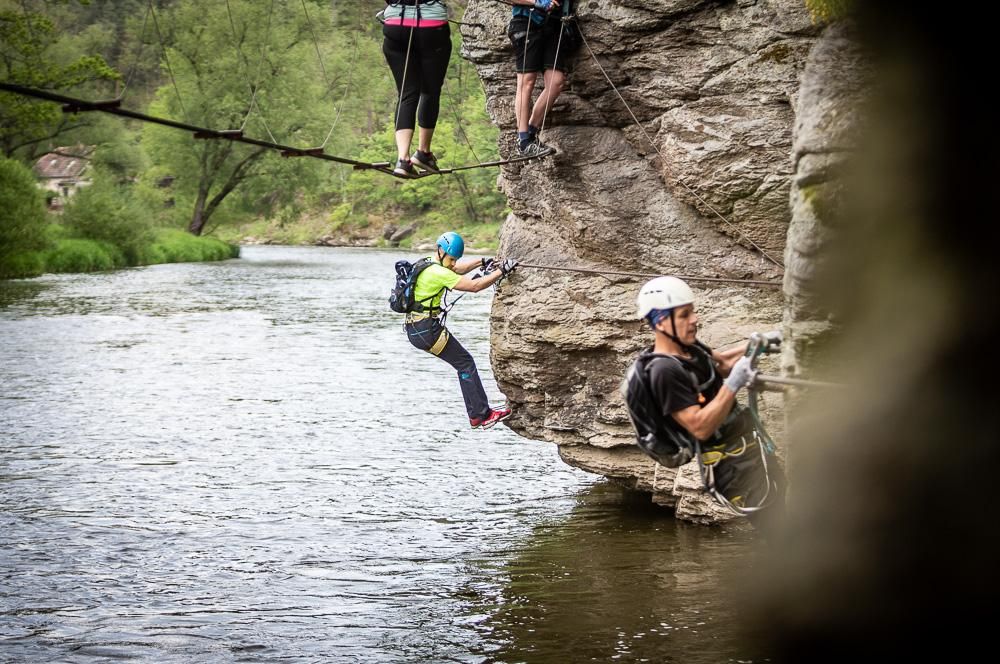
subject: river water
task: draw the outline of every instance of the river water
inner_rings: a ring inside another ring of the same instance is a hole
[[[411,347],[386,302],[397,252],[323,248],[244,247],[242,258],[219,263],[175,264],[89,275],[54,275],[0,285],[0,661],[25,662],[562,662],[604,661],[745,662],[732,630],[731,582],[744,568],[751,541],[746,533],[681,524],[601,479],[563,465],[553,445],[522,439],[502,425],[488,431],[469,430],[455,375],[446,364]],[[488,363],[490,291],[466,296],[449,318],[451,328],[477,358],[490,398],[501,400]]]

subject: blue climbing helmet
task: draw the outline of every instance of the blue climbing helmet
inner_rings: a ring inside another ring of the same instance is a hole
[[[464,253],[464,242],[460,235],[454,232],[449,231],[442,234],[437,241],[437,247],[441,248],[445,254],[453,258],[458,259],[462,257]]]

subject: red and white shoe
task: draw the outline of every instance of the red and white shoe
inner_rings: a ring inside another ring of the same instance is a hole
[[[486,418],[470,418],[470,425],[473,429],[481,427],[483,423]]]
[[[510,408],[503,406],[505,407],[493,408],[491,409],[488,415],[481,425],[484,430],[492,427],[498,423],[510,417],[512,412]]]

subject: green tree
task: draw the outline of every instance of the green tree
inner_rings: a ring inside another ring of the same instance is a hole
[[[46,216],[44,201],[42,194],[36,185],[34,176],[26,167],[14,160],[0,157],[0,278],[20,276],[30,276],[42,272],[42,265],[39,259],[31,254],[45,248],[47,244],[45,236]]]
[[[194,125],[222,129],[242,129],[246,135],[304,149],[324,144],[331,154],[341,142],[337,136],[326,139],[344,88],[350,49],[343,38],[331,34],[318,3],[305,2],[308,18],[302,3],[254,2],[247,0],[231,0],[227,5],[190,0],[178,0],[163,21],[167,46],[163,64],[172,80],[158,90],[150,113],[177,118]],[[283,159],[269,149],[221,140],[193,140],[190,135],[154,125],[143,129],[148,152],[159,169],[176,177],[175,187],[191,200],[188,229],[198,236],[226,199],[237,190],[246,192],[255,188],[271,205],[291,202],[301,189],[316,185],[323,173],[323,165],[313,159]],[[317,43],[322,55],[323,68],[316,53]]]
[[[100,81],[115,81],[121,78],[99,55],[81,55],[67,53],[60,48],[61,36],[51,19],[41,14],[11,7],[10,3],[0,0],[0,80],[41,89],[65,92]],[[0,148],[7,157],[19,153],[29,160],[49,147],[52,141],[66,133],[91,124],[85,116],[64,114],[58,106],[46,103],[38,103],[18,95],[0,92]]]

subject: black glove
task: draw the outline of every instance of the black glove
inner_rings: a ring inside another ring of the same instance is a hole
[[[504,277],[508,276],[516,269],[518,262],[513,259],[506,259],[500,264],[500,269]]]

